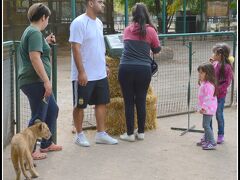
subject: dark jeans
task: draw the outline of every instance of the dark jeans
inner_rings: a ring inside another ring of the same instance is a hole
[[[217,99],[218,103],[217,112],[216,111],[216,116],[218,127],[218,135],[224,135],[224,115],[223,113],[225,101],[225,97],[223,98],[219,98]],[[210,126],[211,126],[212,129],[212,121]]]
[[[124,65],[120,65],[119,70],[118,79],[120,83],[121,88],[124,100],[125,108],[125,114],[127,129],[127,134],[130,135],[134,133],[134,106],[136,103],[137,117],[138,129],[138,133],[144,133],[144,129],[146,116],[146,98],[147,92],[151,79],[151,68],[150,66],[138,65],[130,65],[122,64]]]
[[[45,92],[45,89],[42,82],[39,83],[35,83],[27,85],[24,85],[21,89],[23,92],[27,97],[29,101],[31,110],[31,118],[28,125],[29,126],[33,125],[36,119],[39,119],[47,124],[49,129],[52,134],[54,134],[56,130],[56,122],[58,115],[58,113],[59,109],[57,105],[54,97],[52,93],[47,99],[46,97],[46,102],[43,101],[43,96]],[[41,144],[41,148],[46,148],[52,144],[52,136],[49,140],[43,139],[42,138]]]

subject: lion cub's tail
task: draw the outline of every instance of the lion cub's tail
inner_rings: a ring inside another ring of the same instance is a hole
[[[19,165],[19,157],[20,159],[19,155],[19,152],[15,152],[19,150],[15,148],[17,147],[14,148],[13,144],[11,147],[11,157],[14,168],[17,176],[16,180],[20,180],[21,171]]]

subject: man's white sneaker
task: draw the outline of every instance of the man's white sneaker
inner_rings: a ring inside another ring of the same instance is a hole
[[[96,143],[99,144],[109,144],[111,145],[118,144],[118,140],[111,137],[105,132],[100,132],[102,133],[97,133],[96,136]]]
[[[85,147],[89,147],[90,145],[85,135],[83,133],[81,134],[76,135],[75,140],[75,144]]]
[[[135,135],[134,134],[130,135],[127,135],[127,133],[123,133],[125,134],[120,135],[120,139],[125,141],[134,142],[135,140]]]

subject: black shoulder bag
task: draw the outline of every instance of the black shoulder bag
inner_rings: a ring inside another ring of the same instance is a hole
[[[152,60],[151,64],[152,76],[158,71],[158,65],[154,59],[154,54]]]

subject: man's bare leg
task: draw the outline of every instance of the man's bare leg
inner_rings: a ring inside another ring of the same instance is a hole
[[[105,131],[105,126],[106,110],[106,106],[105,104],[101,104],[99,105],[95,105],[95,114],[96,118],[97,130],[99,132]]]
[[[73,116],[74,122],[76,129],[76,136],[75,143],[81,146],[87,147],[91,146],[90,145],[82,130],[82,126],[84,115],[84,109],[76,108],[74,108],[73,112]]]
[[[77,134],[78,133],[82,132],[82,126],[84,115],[84,109],[76,108],[74,108],[73,111],[73,115],[74,123],[76,130]]]

